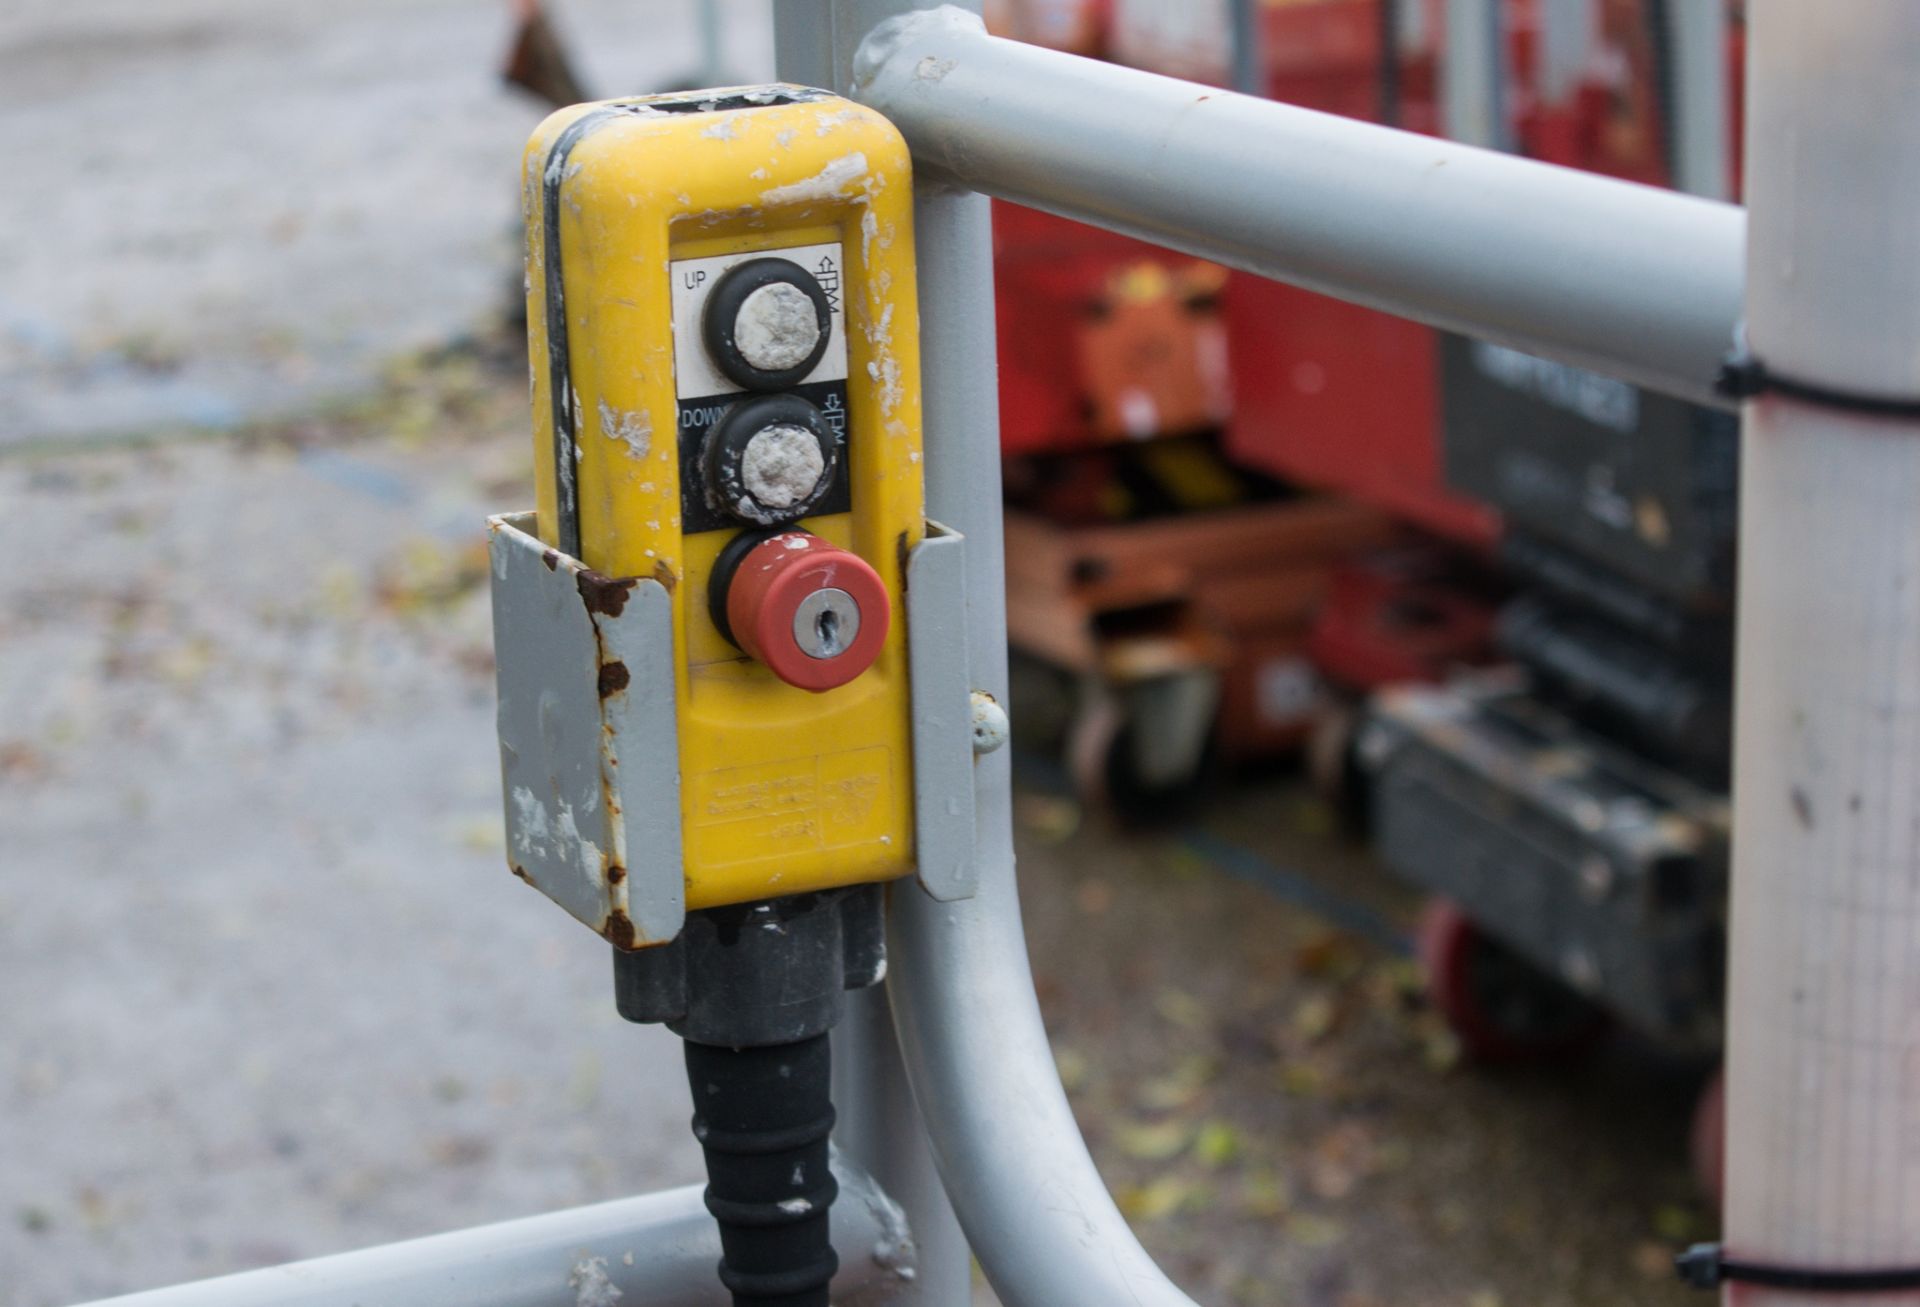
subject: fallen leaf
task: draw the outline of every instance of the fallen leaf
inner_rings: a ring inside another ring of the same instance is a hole
[[[1366,955],[1354,938],[1340,931],[1328,930],[1319,932],[1298,949],[1294,956],[1294,969],[1299,975],[1314,978],[1343,978],[1352,974],[1365,962]]]
[[[1305,1248],[1323,1248],[1340,1241],[1346,1231],[1340,1223],[1327,1218],[1311,1214],[1300,1213],[1289,1217],[1286,1226],[1287,1236],[1293,1242]]]
[[[1198,999],[1182,990],[1168,986],[1160,991],[1154,998],[1154,1010],[1165,1020],[1183,1029],[1197,1031],[1204,1029],[1208,1023],[1209,1018],[1207,1009]]]
[[[1646,1240],[1637,1244],[1633,1250],[1631,1260],[1636,1271],[1648,1280],[1671,1281],[1675,1276],[1674,1262],[1675,1252],[1673,1245],[1654,1240]]]
[[[462,847],[479,852],[495,852],[505,849],[504,820],[498,813],[480,817],[473,817],[459,823],[453,833],[457,841]]]
[[[1442,1072],[1452,1070],[1461,1064],[1464,1051],[1458,1036],[1443,1028],[1429,1031],[1422,1042],[1423,1060],[1431,1070]]]
[[[1334,1127],[1315,1143],[1308,1158],[1306,1171],[1309,1186],[1318,1196],[1332,1200],[1344,1199],[1351,1194],[1361,1180],[1377,1169],[1372,1132],[1361,1123],[1348,1121]]]
[[[1305,1099],[1319,1099],[1328,1096],[1327,1076],[1321,1068],[1305,1061],[1293,1060],[1281,1065],[1277,1077],[1281,1090],[1291,1097]]]
[[[456,1134],[442,1137],[431,1142],[428,1149],[429,1158],[437,1165],[451,1167],[475,1165],[488,1159],[493,1153],[493,1144],[486,1137],[470,1134]]]
[[[1275,1217],[1287,1212],[1292,1202],[1291,1190],[1282,1177],[1269,1170],[1262,1170],[1246,1175],[1241,1184],[1241,1205],[1248,1214],[1259,1217]]]
[[[1237,1158],[1241,1150],[1240,1138],[1232,1126],[1222,1121],[1214,1120],[1203,1124],[1194,1139],[1193,1150],[1195,1158],[1208,1167],[1217,1168],[1227,1165]]]
[[[1184,1151],[1194,1136],[1194,1128],[1190,1123],[1176,1119],[1152,1124],[1137,1124],[1122,1126],[1117,1133],[1118,1143],[1127,1156],[1144,1161],[1166,1161]]]
[[[1192,1103],[1215,1077],[1219,1068],[1217,1060],[1203,1053],[1184,1058],[1171,1072],[1141,1083],[1134,1100],[1141,1108],[1152,1111],[1167,1111],[1179,1109]]]
[[[1295,1008],[1291,1017],[1291,1025],[1294,1032],[1309,1043],[1318,1041],[1334,1029],[1337,1019],[1337,1007],[1331,995],[1316,994],[1303,999]]]
[[[1016,807],[1022,825],[1043,841],[1057,844],[1071,838],[1081,826],[1082,812],[1080,805],[1070,798],[1038,794],[1023,794]]]
[[[1054,1052],[1056,1070],[1065,1090],[1071,1093],[1085,1085],[1088,1076],[1089,1062],[1085,1055],[1071,1046],[1055,1045]]]
[[[1692,1242],[1699,1237],[1702,1224],[1698,1210],[1675,1202],[1658,1205],[1653,1214],[1653,1226],[1657,1237],[1668,1243],[1677,1245]]]
[[[1188,1207],[1204,1205],[1206,1198],[1204,1189],[1193,1181],[1177,1176],[1163,1176],[1143,1186],[1123,1188],[1119,1196],[1119,1204],[1123,1212],[1132,1219],[1144,1222],[1157,1221]]]

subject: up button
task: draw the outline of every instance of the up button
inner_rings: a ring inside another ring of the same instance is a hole
[[[716,366],[725,376],[745,389],[759,391],[783,390],[798,383],[812,371],[827,350],[831,320],[829,299],[814,277],[791,260],[767,256],[738,264],[724,273],[706,300],[702,320],[702,338]]]

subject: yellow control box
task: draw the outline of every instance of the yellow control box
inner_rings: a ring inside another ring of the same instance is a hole
[[[914,868],[911,730],[903,587],[905,560],[925,532],[911,180],[906,146],[878,114],[826,93],[786,85],[637,98],[571,107],[553,115],[533,134],[523,162],[538,531],[546,542],[608,577],[654,577],[671,593],[679,737],[657,745],[678,752],[688,910],[896,877]]]

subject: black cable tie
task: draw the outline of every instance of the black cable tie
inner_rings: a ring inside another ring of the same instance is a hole
[[[1735,353],[1724,359],[1714,388],[1719,394],[1739,401],[1772,393],[1803,403],[1842,411],[1888,417],[1920,419],[1920,398],[1866,393],[1830,387],[1781,374],[1753,354]]]
[[[1730,1280],[1770,1288],[1822,1293],[1876,1293],[1920,1289],[1920,1267],[1890,1268],[1828,1269],[1769,1265],[1727,1257],[1719,1243],[1699,1243],[1676,1256],[1675,1267],[1680,1279],[1692,1288],[1714,1291]]]

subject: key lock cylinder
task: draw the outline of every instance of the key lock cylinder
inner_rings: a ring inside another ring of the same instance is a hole
[[[903,140],[878,114],[822,92],[782,85],[610,101],[561,110],[535,131],[523,167],[537,510],[491,519],[500,735],[511,869],[614,944],[617,1007],[631,1021],[663,1022],[682,1036],[724,1255],[719,1273],[739,1303],[825,1305],[831,1276],[828,1037],[847,991],[878,982],[885,970],[884,893],[927,892],[946,900],[972,893],[972,721],[964,655],[963,540],[924,517],[910,166]]]

